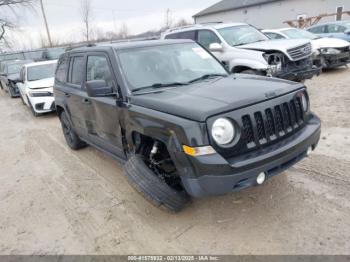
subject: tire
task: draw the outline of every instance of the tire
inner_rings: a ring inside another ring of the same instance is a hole
[[[263,76],[263,73],[256,70],[250,69],[246,69],[248,70],[244,70],[240,72],[240,74],[244,74],[255,75]]]
[[[184,192],[180,192],[174,189],[169,186],[158,177],[155,174],[149,167],[145,164],[143,156],[139,155],[132,155],[124,166],[124,173],[132,187],[136,189],[140,193],[148,200],[154,205],[158,207],[164,207],[168,210],[174,212],[178,212],[182,210],[189,201],[190,197]]]
[[[13,88],[9,85],[8,89],[9,87],[9,93],[11,98],[16,98],[16,96],[14,94]]]
[[[70,148],[74,150],[78,150],[82,148],[86,147],[86,143],[82,141],[73,129],[71,124],[65,112],[62,112],[59,117],[61,123],[64,136],[67,143]]]

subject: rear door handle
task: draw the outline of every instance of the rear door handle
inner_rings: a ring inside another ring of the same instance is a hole
[[[85,98],[82,100],[83,104],[91,104],[91,101],[89,99]]]

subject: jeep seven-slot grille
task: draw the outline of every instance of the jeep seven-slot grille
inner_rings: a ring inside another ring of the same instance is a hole
[[[297,131],[302,125],[304,121],[303,111],[301,101],[299,97],[298,97],[288,102],[278,105],[272,108],[268,108],[263,111],[256,112],[252,115],[244,115],[242,118],[243,127],[242,134],[243,139],[248,148],[252,148],[257,146],[271,143],[279,138],[281,138],[288,134],[291,134]]]

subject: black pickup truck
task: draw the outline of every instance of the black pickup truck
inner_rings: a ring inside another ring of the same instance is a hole
[[[319,118],[310,111],[309,97],[304,84],[266,77],[235,74],[230,75],[217,59],[196,43],[190,40],[166,40],[162,41],[142,41],[83,47],[70,50],[60,57],[56,74],[54,89],[57,110],[68,145],[73,149],[79,149],[89,144],[125,163],[125,174],[132,186],[154,204],[179,212],[189,200],[190,196],[197,197],[223,194],[262,184],[268,179],[282,172],[308,155],[314,150],[318,143],[321,131]]]

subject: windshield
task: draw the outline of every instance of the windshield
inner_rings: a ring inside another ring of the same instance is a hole
[[[27,80],[30,81],[35,81],[43,79],[52,78],[54,77],[56,67],[57,63],[54,63],[50,64],[40,65],[28,67],[27,72]]]
[[[25,63],[17,63],[13,64],[9,64],[8,67],[8,72],[9,76],[11,74],[18,74],[20,71],[22,67]]]
[[[233,46],[237,46],[247,44],[263,41],[269,40],[269,38],[253,27],[248,25],[245,25],[241,26],[236,26],[223,28],[218,30],[221,35],[229,45]]]
[[[221,64],[216,60],[204,49],[195,43],[182,43],[169,45],[146,47],[119,51],[119,58],[121,62],[121,66],[127,81],[130,87],[131,91],[145,87],[156,85],[165,85],[173,83],[182,84],[187,84],[192,81],[201,77],[211,75],[222,75],[227,76],[228,74]]]
[[[319,39],[320,37],[313,34],[307,31],[298,29],[288,29],[283,31],[283,33],[289,37],[287,38],[294,39],[308,39],[312,40]]]

